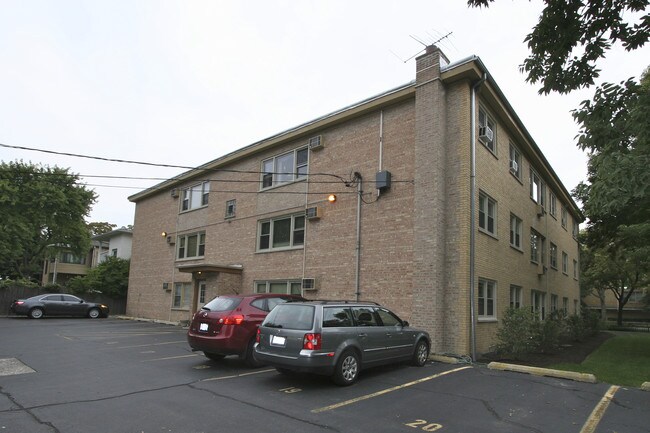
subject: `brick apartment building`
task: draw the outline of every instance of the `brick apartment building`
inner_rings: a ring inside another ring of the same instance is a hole
[[[450,64],[442,52],[432,45],[416,61],[416,80],[238,150],[130,197],[136,205],[127,315],[175,321],[188,320],[200,305],[218,294],[264,292],[301,293],[308,298],[373,300],[390,307],[413,325],[427,329],[432,334],[432,352],[476,355],[490,350],[501,318],[510,306],[533,309],[542,317],[557,309],[572,314],[579,311],[577,226],[582,219],[579,209],[478,57],[472,57]]]

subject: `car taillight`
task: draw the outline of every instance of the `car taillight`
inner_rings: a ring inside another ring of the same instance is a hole
[[[303,341],[303,349],[310,350],[321,350],[321,333],[310,333],[305,335]]]
[[[242,324],[244,320],[244,316],[242,315],[231,315],[233,316],[228,316],[224,319],[221,319],[221,323],[225,325],[238,325]]]
[[[260,343],[261,336],[261,332],[259,328],[258,327],[256,334],[256,343]]]
[[[25,302],[21,301],[17,301],[16,300],[15,305],[21,305]]]

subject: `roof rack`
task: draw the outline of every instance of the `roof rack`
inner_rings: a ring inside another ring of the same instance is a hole
[[[326,304],[354,304],[369,305],[373,305],[380,306],[380,304],[376,302],[372,301],[365,301],[343,300],[320,299],[312,299],[314,300],[309,300],[307,301],[325,305]]]

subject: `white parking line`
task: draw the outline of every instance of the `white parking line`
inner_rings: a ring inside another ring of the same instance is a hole
[[[197,354],[191,354],[189,355],[185,355],[168,357],[160,358],[146,360],[140,361],[143,362],[150,362],[157,361],[168,360],[193,357],[200,356]]]
[[[408,387],[443,376],[449,374],[471,368],[471,365],[462,367],[447,371],[423,378],[401,385],[400,385],[376,392],[328,406],[312,410],[311,413],[319,413],[335,409],[382,395]]]
[[[207,378],[202,380],[200,382],[221,380],[247,376],[252,375],[270,372],[274,372],[277,370],[273,369],[265,369],[267,370],[263,370],[252,372],[226,376]]]
[[[146,344],[134,345],[115,347],[111,347],[111,349],[117,349],[134,348],[143,347],[156,346],[172,344],[187,343],[187,341],[186,340],[182,340],[180,341],[176,341],[157,343]]]

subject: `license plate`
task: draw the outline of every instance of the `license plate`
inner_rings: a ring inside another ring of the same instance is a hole
[[[199,327],[199,331],[206,332],[208,331],[208,327],[209,327],[208,323],[201,323]]]
[[[286,338],[285,337],[277,336],[273,335],[271,338],[271,344],[273,345],[280,346],[284,346],[286,342]]]

